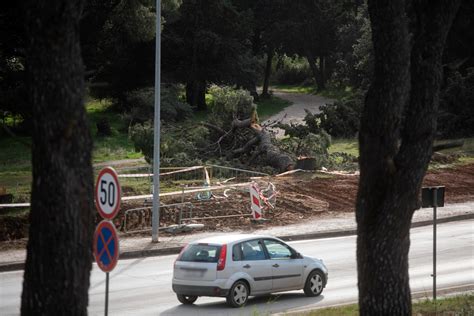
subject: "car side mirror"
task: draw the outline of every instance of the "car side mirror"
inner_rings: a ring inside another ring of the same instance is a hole
[[[295,253],[293,253],[290,258],[293,259],[301,259],[303,258],[301,254],[297,252]]]

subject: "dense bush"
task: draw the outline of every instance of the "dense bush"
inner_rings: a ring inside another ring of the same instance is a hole
[[[177,127],[164,124],[161,129],[160,150],[160,165],[165,166],[189,166],[202,164],[198,150],[208,144],[206,142],[208,130],[203,127],[190,126],[186,125]],[[130,137],[134,144],[136,150],[143,153],[147,162],[151,164],[153,159],[154,129],[152,122],[150,121],[141,124],[136,124],[130,128]]]
[[[218,86],[214,85],[210,87],[208,92],[211,96],[210,108],[211,110],[211,121],[222,127],[227,128],[234,118],[244,119],[250,117],[256,108],[256,106],[253,102],[253,98],[248,91],[227,86]]]
[[[292,58],[285,56],[283,56],[278,60],[273,77],[275,82],[279,84],[301,84],[306,83],[311,80],[312,76],[311,71],[306,59],[302,58]]]
[[[302,157],[311,157],[315,159],[316,163],[315,167],[318,169],[326,165],[327,165],[329,156],[328,153],[328,149],[331,143],[331,139],[330,135],[323,131],[318,134],[309,133],[301,138],[297,137],[290,137],[282,139],[277,141],[280,149],[288,153],[295,158]]]
[[[363,105],[363,98],[361,95],[357,95],[352,98],[337,101],[332,104],[326,104],[320,108],[321,113],[315,115],[316,121],[315,123],[322,129],[329,133],[331,136],[341,138],[350,138],[355,136],[359,129],[359,123]]]
[[[440,114],[438,120],[438,130],[442,137],[465,137],[474,136],[474,68],[469,68],[465,76],[458,72],[455,72],[448,77],[446,87],[441,91],[440,104]]]
[[[154,88],[144,88],[133,91],[126,94],[127,109],[131,109],[126,113],[125,118],[129,120],[131,124],[142,123],[154,118]],[[165,121],[178,121],[186,119],[192,115],[192,110],[189,105],[180,101],[178,96],[180,92],[176,86],[161,86],[161,98],[160,109],[161,119]]]

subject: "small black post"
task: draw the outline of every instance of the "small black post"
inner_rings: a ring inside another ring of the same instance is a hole
[[[437,201],[438,189],[436,188],[432,190],[433,194],[433,299],[436,305],[436,254],[437,228]]]
[[[105,316],[108,316],[108,302],[109,286],[109,272],[106,272],[106,285],[105,302]]]

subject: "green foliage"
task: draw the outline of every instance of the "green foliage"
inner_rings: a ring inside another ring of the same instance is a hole
[[[329,157],[328,153],[328,149],[331,143],[331,139],[330,135],[322,131],[318,134],[310,133],[300,138],[298,137],[292,137],[284,138],[278,142],[278,146],[284,151],[290,154],[296,158],[299,157],[312,157],[316,159],[316,168],[320,168],[326,165]]]
[[[278,85],[273,85],[272,87],[279,91],[287,93],[292,93],[311,94],[315,94],[316,90],[314,86],[291,85],[284,85],[276,84]]]
[[[359,18],[362,22],[360,31],[361,33],[360,38],[356,42],[353,47],[353,53],[355,61],[353,66],[352,83],[355,87],[365,90],[367,90],[370,84],[370,80],[372,76],[373,70],[373,63],[374,65],[373,56],[374,56],[373,51],[372,36],[370,24],[370,20],[363,14],[359,14]]]
[[[275,69],[273,76],[274,80],[277,84],[292,85],[296,85],[306,83],[311,83],[312,74],[307,61],[303,58],[296,56],[292,58],[285,55],[279,57]]]
[[[146,122],[142,124],[136,124],[131,127],[129,132],[130,138],[134,144],[136,150],[142,152],[145,158],[148,163],[152,163],[153,157],[154,135],[153,131],[154,131],[152,122]]]
[[[454,72],[448,77],[446,87],[441,91],[440,106],[441,112],[438,121],[438,130],[443,137],[466,137],[474,135],[474,68],[469,68],[464,76],[459,72]]]
[[[357,157],[359,156],[358,140],[355,138],[348,139],[344,139],[338,138],[340,139],[333,139],[332,143],[329,149],[329,154],[341,152],[339,153],[344,153]]]
[[[474,295],[470,294],[458,295],[453,297],[439,298],[435,302],[431,300],[427,299],[412,303],[412,314],[419,316],[442,315],[472,315],[474,312]],[[340,316],[359,315],[359,308],[357,304],[351,304],[342,306],[319,309],[312,310],[306,315],[313,316]]]
[[[207,1],[197,0],[183,1],[178,11],[178,18],[173,21],[169,21],[163,31],[163,49],[162,60],[164,76],[187,85],[187,102],[205,109],[204,98],[204,90],[207,83],[237,85],[247,88],[254,87],[258,68],[257,58],[253,56],[249,39],[252,33],[251,12],[240,8],[231,1],[211,0]]]
[[[162,126],[160,146],[160,166],[189,166],[202,164],[202,160],[199,157],[199,149],[207,145],[206,140],[208,136],[208,130],[203,127],[199,127],[185,124],[177,127],[166,125]],[[130,128],[130,138],[134,144],[136,150],[142,152],[147,162],[152,164],[153,160],[154,132],[154,127],[151,121],[140,124],[136,124]]]
[[[87,25],[82,24],[89,33],[83,36],[83,45],[85,49],[85,64],[94,71],[90,79],[93,83],[90,87],[90,93],[97,98],[113,98],[117,106],[124,106],[125,93],[144,87],[153,85],[154,75],[154,50],[153,52],[155,33],[155,10],[151,1],[145,0],[125,0],[114,3],[109,0],[97,3],[93,2],[86,5],[87,19],[98,24],[92,29]],[[98,16],[99,21],[94,21],[94,16]]]
[[[125,118],[130,122],[130,126],[136,123],[143,123],[153,118],[154,116],[154,88],[142,88],[144,89],[135,90],[127,93],[125,99],[126,108],[131,109],[126,113]],[[162,85],[161,89],[160,108],[161,120],[169,122],[182,121],[192,116],[192,110],[189,105],[179,100],[179,90],[177,86],[170,85],[166,86]]]
[[[332,104],[326,104],[320,108],[321,113],[315,115],[313,119],[314,124],[327,131],[330,135],[334,137],[347,138],[354,137],[357,133],[359,129],[360,116],[363,108],[363,98],[360,96],[356,96],[351,99],[345,99],[337,101]]]
[[[268,97],[270,98],[262,98],[258,101],[256,102],[257,104],[258,113],[260,120],[264,120],[269,117],[280,112],[284,109],[292,104],[290,101],[273,96]]]
[[[234,118],[244,119],[249,118],[256,109],[256,106],[253,102],[253,98],[248,91],[227,86],[219,86],[213,85],[208,91],[211,96],[212,102],[210,105],[211,113],[211,121],[220,123],[220,126],[227,128]]]
[[[317,114],[312,113],[306,109],[305,110],[306,114],[304,120],[305,124],[294,124],[292,123],[288,124],[284,124],[280,123],[275,125],[277,127],[285,130],[285,135],[302,139],[311,133],[315,134],[324,133],[326,132],[320,129],[320,120]]]

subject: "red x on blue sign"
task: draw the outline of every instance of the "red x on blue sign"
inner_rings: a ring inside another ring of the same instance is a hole
[[[118,260],[119,250],[119,242],[116,230],[113,224],[106,220],[102,220],[98,225],[95,232],[94,237],[94,256],[97,263],[101,270],[105,272],[109,272],[114,269],[116,265]]]

